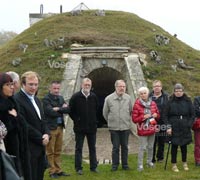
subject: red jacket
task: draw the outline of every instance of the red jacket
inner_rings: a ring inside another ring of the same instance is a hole
[[[135,101],[134,107],[133,105],[132,117],[132,121],[137,124],[137,129],[139,137],[140,136],[148,136],[154,134],[156,131],[156,125],[150,125],[146,126],[145,123],[146,122],[144,118],[144,110],[145,108],[140,101],[139,98]],[[150,105],[150,108],[151,114],[157,113],[157,118],[154,120],[158,121],[160,117],[160,114],[156,104],[153,100]]]

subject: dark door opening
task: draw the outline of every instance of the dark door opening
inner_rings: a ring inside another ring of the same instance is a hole
[[[122,74],[115,70],[111,68],[105,67],[97,69],[96,69],[89,74],[88,77],[89,78],[92,80],[92,89],[94,93],[98,96],[99,102],[98,121],[98,127],[106,127],[107,125],[107,123],[104,118],[102,113],[105,97],[115,91],[114,85],[115,81],[119,79],[122,79]]]

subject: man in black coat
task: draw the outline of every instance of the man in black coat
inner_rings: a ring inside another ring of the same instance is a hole
[[[75,169],[79,175],[83,175],[82,168],[82,150],[85,136],[86,136],[88,144],[89,151],[90,165],[90,170],[93,172],[98,172],[96,168],[97,168],[96,147],[96,142],[97,120],[97,116],[98,102],[97,97],[94,93],[90,91],[91,89],[92,83],[90,79],[88,78],[84,78],[81,85],[82,89],[71,97],[69,104],[70,110],[70,116],[72,119],[74,123],[74,128],[76,145],[75,150]]]
[[[48,126],[50,130],[51,138],[47,146],[46,147],[46,152],[49,164],[49,174],[51,178],[57,178],[60,176],[68,176],[71,174],[68,174],[62,171],[61,166],[61,157],[63,138],[63,128],[65,127],[63,114],[69,113],[69,108],[67,104],[65,103],[64,99],[60,94],[60,89],[61,85],[59,81],[52,81],[49,88],[49,92],[43,99],[43,106],[44,110],[45,118],[47,121]]]
[[[44,114],[43,112],[41,103],[39,99],[35,96],[38,90],[39,82],[39,76],[36,72],[28,71],[23,74],[21,78],[21,82],[22,86],[21,90],[17,93],[15,94],[15,98],[19,105],[19,112],[21,116],[25,119],[28,125],[28,141],[30,149],[31,156],[31,160],[32,180],[43,180],[44,173],[45,167],[45,146],[48,144],[49,140],[49,130],[44,119]]]
[[[163,91],[162,88],[162,82],[159,80],[154,80],[152,86],[153,84],[153,90],[150,94],[150,98],[154,101],[155,101],[159,110],[160,114],[160,118],[158,122],[158,126],[159,130],[156,134],[155,139],[153,153],[153,157],[152,162],[156,162],[157,159],[157,162],[163,162],[164,158],[164,147],[166,139],[166,130],[167,130],[163,120],[163,115],[164,109],[166,105],[168,102],[168,94]]]

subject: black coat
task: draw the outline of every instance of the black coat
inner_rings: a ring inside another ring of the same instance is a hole
[[[170,97],[170,99],[165,109],[164,114],[164,121],[168,128],[170,127],[172,128],[172,132],[171,141],[173,143],[171,144],[183,146],[181,145],[186,145],[192,142],[192,138],[191,129],[194,119],[194,114],[195,116],[194,109],[191,99],[184,94],[182,97],[175,97],[174,95]]]
[[[50,133],[45,120],[43,111],[41,103],[39,99],[35,96],[35,101],[38,106],[41,116],[41,120],[39,117],[32,103],[22,90],[20,90],[16,95],[15,93],[15,98],[19,105],[19,112],[20,114],[28,124],[28,140],[30,148],[31,156],[33,156],[38,157],[40,154],[45,152],[45,147],[44,147],[42,142],[43,140],[42,138],[43,134],[50,134]]]
[[[168,103],[169,95],[163,91],[162,90],[162,95],[156,99],[154,98],[153,94],[154,92],[152,91],[149,96],[153,101],[155,101],[157,106],[159,110],[160,116],[160,120],[159,118],[158,124],[160,125],[164,124],[163,117],[163,112],[166,105]]]
[[[72,119],[74,123],[74,132],[87,132],[89,133],[96,132],[97,128],[97,119],[98,101],[97,96],[92,92],[90,92],[90,94],[87,98],[83,95],[81,91],[79,91],[72,96],[69,102],[70,112],[70,116]]]
[[[47,121],[48,126],[50,130],[52,130],[56,129],[58,125],[57,122],[57,118],[60,117],[61,117],[62,121],[62,126],[65,127],[64,123],[63,114],[69,113],[69,107],[62,107],[65,102],[63,97],[61,96],[59,96],[53,95],[49,93],[43,99],[43,107],[46,121]],[[58,111],[54,111],[53,108],[55,107],[59,107],[60,109]]]
[[[193,101],[195,112],[195,117],[200,117],[200,96],[198,96],[194,98],[194,103]]]
[[[21,116],[20,116],[17,104],[13,98],[13,97],[6,98],[0,97],[0,118],[4,123],[8,131],[8,132],[4,140],[6,151],[8,154],[16,156],[16,163],[18,172],[20,176],[23,175],[25,180],[31,180],[30,161],[30,152],[28,142],[28,129],[27,124]],[[8,111],[12,109],[15,109],[17,112],[17,117],[15,117],[9,114]]]

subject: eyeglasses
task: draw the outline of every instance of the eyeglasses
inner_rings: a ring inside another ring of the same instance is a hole
[[[84,86],[91,86],[91,84],[84,84]]]
[[[11,87],[10,88],[14,86],[14,82],[8,82],[10,83],[5,83],[5,86]]]
[[[182,93],[184,91],[182,90],[176,90],[173,92],[178,93]]]
[[[125,88],[127,86],[115,86],[121,88]]]
[[[35,87],[33,86],[38,87],[38,83],[26,83],[26,85],[30,87]]]

